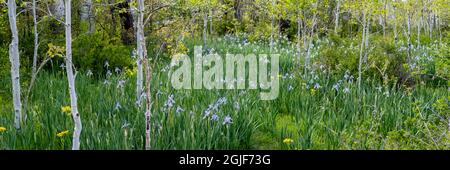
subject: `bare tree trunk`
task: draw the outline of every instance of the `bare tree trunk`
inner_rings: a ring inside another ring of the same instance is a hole
[[[360,47],[359,66],[358,64],[358,90],[362,89],[361,88],[362,71],[363,55],[364,47],[366,28],[366,13],[364,10],[363,15],[363,27],[362,31],[363,31],[362,35],[362,39]]]
[[[439,34],[439,43],[442,44],[442,32],[440,26],[441,28],[441,24],[442,20],[438,15],[437,22],[437,27]]]
[[[8,0],[8,14],[11,31],[12,35],[12,39],[11,43],[9,47],[9,56],[11,64],[11,75],[13,94],[13,103],[14,107],[15,119],[14,123],[16,129],[20,129],[21,128],[22,118],[22,113],[20,85],[20,59],[18,47],[19,40],[18,39],[18,32],[16,22],[16,4],[15,0]]]
[[[381,14],[380,17],[382,18],[382,22],[383,36],[385,39],[386,35],[387,19],[387,18],[389,15],[389,2],[390,1],[386,0],[382,3],[384,3],[384,10],[385,12],[382,17]]]
[[[270,52],[272,52],[274,44],[274,32],[275,18],[274,11],[276,10],[272,9],[271,27],[270,43]],[[275,8],[275,0],[272,0],[272,8]]]
[[[56,1],[52,4],[54,5],[53,10],[56,11],[52,13],[59,19],[62,19],[64,16],[65,15],[64,10],[65,10],[64,7],[65,9],[64,4],[64,0],[54,0]]]
[[[397,24],[395,20],[394,22],[394,26],[393,30],[394,34],[394,44],[397,45],[398,36],[397,29]]]
[[[86,0],[85,5],[85,11],[82,11],[86,13],[86,18],[84,18],[88,20],[88,33],[94,33],[95,31],[95,24],[94,17],[93,4],[92,0]]]
[[[430,40],[432,38],[433,26],[434,22],[433,24],[433,18],[432,20],[433,16],[433,13],[431,12],[429,16],[429,34]]]
[[[368,57],[369,40],[370,34],[370,27],[371,23],[370,21],[371,13],[369,13],[367,18],[366,25],[365,34],[365,38],[364,55],[364,61],[362,62],[367,63]]]
[[[140,49],[139,57],[144,63],[146,67],[146,99],[146,105],[145,120],[146,128],[145,133],[146,131],[145,144],[145,149],[147,150],[151,149],[151,140],[150,136],[151,128],[150,122],[151,110],[151,102],[150,100],[151,96],[150,91],[151,75],[150,70],[150,66],[148,63],[147,52],[145,44],[144,25],[144,0],[138,0],[138,19],[137,24],[138,32],[137,37],[138,35],[137,41],[138,49]],[[142,68],[142,62],[141,64],[141,70]]]
[[[146,56],[144,60],[144,61],[146,69],[146,100],[146,110],[145,115],[146,133],[146,141],[145,146],[146,150],[150,150],[151,148],[151,127],[150,129],[151,124],[150,120],[151,116],[151,93],[150,89],[151,83],[151,70],[148,58]]]
[[[408,49],[407,47],[408,51],[408,61],[410,57],[411,45],[412,47],[411,40],[411,15],[408,11],[407,18],[408,16],[407,21],[407,41]]]
[[[214,10],[210,9],[209,16],[209,24],[210,22],[209,26],[210,30],[209,31],[210,34],[213,34],[213,22]]]
[[[204,26],[203,24],[203,45],[205,49],[207,45],[207,36],[208,20],[208,13],[205,9],[204,11],[203,22]]]
[[[422,17],[420,17],[420,21],[418,21],[417,26],[417,47],[420,48],[420,37],[421,31]]]
[[[339,24],[340,8],[340,0],[337,0],[337,3],[335,15],[335,22],[334,33],[337,34]]]
[[[297,35],[297,49],[298,61],[300,64],[301,54],[301,42],[300,44],[301,38],[301,28],[302,30],[301,25],[302,25],[299,13],[298,15],[297,22],[298,26]]]
[[[80,148],[80,143],[79,139],[81,134],[82,128],[82,126],[79,112],[78,111],[77,99],[75,83],[75,78],[73,70],[72,55],[72,50],[71,46],[72,42],[71,25],[71,0],[65,0],[65,28],[66,50],[66,54],[65,58],[66,64],[66,69],[68,80],[69,88],[71,103],[71,111],[75,126],[74,128],[72,146],[72,150],[79,150]]]
[[[144,52],[143,48],[144,48],[143,42],[145,41],[143,36],[144,34],[144,29],[143,25],[144,19],[144,2],[140,0],[138,0],[138,19],[136,23],[137,23],[137,33],[136,37],[137,41],[137,72],[136,93],[136,103],[140,108],[142,103],[142,102],[143,88],[144,75],[143,68]]]
[[[311,49],[311,48],[313,41],[314,34],[315,28],[317,21],[317,12],[314,12],[312,20],[312,24],[309,30],[308,41],[307,49],[305,59],[305,74],[309,66],[310,61]],[[316,9],[320,1],[316,1],[315,5]]]
[[[385,18],[381,15],[379,15],[380,25],[381,23],[383,33],[383,37],[386,37],[386,31]]]
[[[235,13],[235,18],[239,21],[241,21],[242,18],[240,17],[242,17],[241,12],[242,14],[241,9],[241,4],[242,6],[241,2],[242,4],[241,0],[234,0],[234,6],[233,6]]]
[[[37,28],[37,22],[36,5],[36,0],[33,0],[32,3],[33,23],[34,21],[34,37],[35,35],[34,42],[34,50],[33,57],[32,70],[32,74],[35,74],[36,72],[37,67],[38,49],[39,44]]]

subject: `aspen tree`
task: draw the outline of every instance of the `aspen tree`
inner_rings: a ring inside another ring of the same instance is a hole
[[[71,105],[71,112],[75,127],[74,128],[72,144],[72,150],[79,150],[80,148],[80,137],[82,129],[82,125],[80,117],[80,113],[78,111],[77,97],[75,83],[75,77],[73,69],[72,54],[72,46],[71,48],[72,43],[71,22],[71,0],[65,0],[65,32],[66,50],[66,54],[65,58],[66,66],[65,64],[68,81]]]
[[[37,65],[38,51],[39,41],[39,37],[37,27],[37,22],[36,5],[36,0],[33,0],[32,3],[32,8],[33,20],[34,26],[33,24],[34,32],[34,46],[33,59],[32,70],[32,74],[34,74],[36,73]]]
[[[19,41],[18,36],[18,32],[16,22],[16,4],[15,0],[8,0],[7,4],[8,8],[8,14],[11,32],[12,36],[12,40],[11,43],[9,47],[9,57],[11,64],[11,75],[13,94],[13,101],[15,118],[14,120],[15,128],[17,129],[21,129],[22,117],[21,92],[20,87],[20,59],[18,45]]]

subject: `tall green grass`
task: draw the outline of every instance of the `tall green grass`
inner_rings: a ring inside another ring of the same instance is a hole
[[[175,90],[171,88],[166,71],[167,61],[160,61],[153,71],[152,90],[151,145],[153,149],[449,149],[449,140],[448,121],[443,115],[448,114],[448,102],[442,108],[442,99],[448,101],[449,92],[445,87],[428,87],[420,85],[413,89],[398,89],[392,86],[379,84],[377,80],[364,79],[361,91],[357,89],[356,78],[351,78],[351,74],[331,75],[326,69],[312,68],[312,72],[305,74],[296,67],[295,50],[289,44],[278,47],[282,55],[280,79],[280,96],[274,101],[260,101],[258,90]],[[144,149],[144,109],[135,104],[135,77],[123,71],[110,77],[104,76],[89,77],[84,71],[77,74],[76,85],[78,97],[78,103],[83,125],[81,139],[81,149]],[[13,129],[13,115],[11,107],[0,108],[0,125],[8,129],[4,132],[0,132],[0,149],[71,149],[72,118],[61,111],[61,107],[70,105],[67,81],[64,71],[57,69],[40,74],[33,89],[23,128],[18,131]],[[236,39],[226,39],[209,43],[219,54],[230,53],[269,53],[266,45],[257,43],[242,45],[236,45],[242,40]],[[207,108],[222,100],[217,110],[205,117]],[[232,118],[232,124],[224,124],[224,119],[227,115]],[[69,129],[69,134],[61,137],[56,134]],[[190,57],[193,50],[194,41],[188,42],[190,49]],[[3,81],[3,89],[9,89],[9,81]],[[122,87],[118,87],[119,81],[125,81]],[[218,121],[211,117],[214,113],[218,116]],[[288,143],[283,143],[283,139],[293,139]],[[168,99],[173,94],[173,103]],[[5,102],[1,106],[5,106],[11,103]],[[336,89],[335,84],[341,82]],[[167,107],[168,102],[173,107]]]

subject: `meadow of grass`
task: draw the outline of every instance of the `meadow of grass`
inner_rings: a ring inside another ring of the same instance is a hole
[[[419,84],[413,88],[399,89],[394,85],[384,84],[375,78],[365,76],[360,91],[356,83],[357,75],[353,73],[332,74],[324,67],[313,65],[306,74],[298,67],[295,57],[296,52],[292,45],[280,43],[276,50],[281,54],[280,69],[280,95],[275,101],[260,101],[258,90],[174,90],[168,79],[168,61],[160,60],[153,70],[152,92],[151,145],[153,149],[449,149],[449,123],[445,116],[448,112],[449,91],[447,87],[430,87],[424,84]],[[83,125],[81,139],[81,149],[144,149],[145,138],[144,108],[139,108],[135,101],[135,74],[134,70],[109,68],[111,73],[103,75],[91,75],[86,71],[78,72],[76,82],[79,108]],[[0,133],[0,149],[70,149],[73,123],[70,115],[62,107],[70,105],[67,80],[61,68],[56,67],[40,74],[32,91],[24,127],[17,132],[13,127],[13,113],[9,101],[10,81],[6,78],[2,78],[1,83],[4,95],[1,100],[0,125],[7,129]],[[228,53],[269,53],[268,45],[260,43],[250,43],[228,37],[215,39],[208,48],[213,49],[220,54]],[[189,42],[189,53],[192,57],[193,46],[196,42]]]

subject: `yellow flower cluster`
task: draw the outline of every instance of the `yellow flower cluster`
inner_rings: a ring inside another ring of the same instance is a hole
[[[312,89],[311,87],[310,92],[313,97],[316,93],[316,90],[313,88]]]
[[[67,131],[64,131],[57,133],[57,137],[61,138],[69,134],[69,130],[65,130]]]
[[[0,127],[0,133],[8,131],[6,130],[8,129],[4,127]]]
[[[61,107],[61,112],[64,113],[66,113],[69,117],[71,113],[71,107],[69,106],[65,106]]]
[[[285,138],[283,141],[283,143],[288,144],[290,144],[294,142],[293,139],[289,138]]]
[[[137,68],[129,69],[130,68],[125,68],[125,73],[127,77],[134,77],[132,76],[136,75],[137,71]]]
[[[69,106],[64,106],[62,107],[61,108],[61,112],[66,113],[71,112],[71,107]]]

